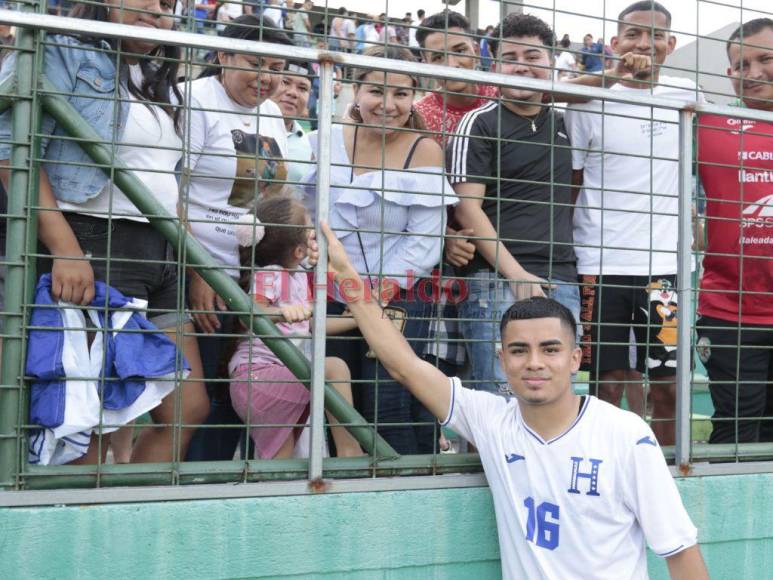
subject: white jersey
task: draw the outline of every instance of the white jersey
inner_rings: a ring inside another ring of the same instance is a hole
[[[645,540],[656,554],[667,557],[697,543],[697,531],[685,510],[662,453],[650,428],[637,416],[590,396],[583,398],[577,418],[565,432],[546,442],[524,423],[517,400],[463,388],[459,379],[453,377],[451,405],[445,424],[477,446],[493,497],[499,538],[503,577],[520,580],[589,578],[619,580],[648,578],[645,547]]]
[[[594,100],[584,104],[572,105],[567,109],[564,120],[572,146],[573,170],[584,170],[584,180],[574,213],[574,238],[578,273],[582,275],[665,275],[677,273],[677,263],[679,164],[679,116],[677,111],[604,101]],[[661,77],[659,84],[650,89],[635,89],[616,84],[611,90],[624,96],[652,95],[669,99],[705,101],[692,80],[674,77]]]

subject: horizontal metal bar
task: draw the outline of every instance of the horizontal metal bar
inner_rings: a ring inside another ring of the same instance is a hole
[[[234,484],[219,484],[170,487],[111,488],[97,489],[21,491],[17,492],[0,492],[0,507],[82,505],[184,501],[215,499],[219,500],[245,498],[375,492],[483,487],[488,485],[483,473],[446,475],[441,478],[419,477],[389,477],[374,479],[342,479],[325,481],[324,491],[304,480],[293,481]]]
[[[748,459],[759,457],[773,458],[773,443],[769,442],[762,443],[751,443],[735,444],[731,443],[719,444],[697,443],[693,443],[691,456],[693,460],[710,459],[727,459],[734,460],[737,458]]]
[[[234,483],[170,486],[114,487],[95,489],[48,489],[0,492],[0,507],[14,507],[60,505],[85,505],[166,501],[184,501],[320,494],[441,489],[487,486],[484,473],[449,473],[441,477],[413,476],[325,480],[323,489],[310,485],[306,479],[290,481],[265,481],[257,483]],[[773,461],[767,462],[704,463],[692,464],[688,473],[683,473],[674,465],[670,469],[674,477],[737,475],[773,472]],[[243,466],[243,462],[233,462]],[[301,467],[299,473],[306,469]]]
[[[761,473],[769,473],[773,472],[773,461],[759,462],[761,461],[742,461],[744,462],[722,463],[694,463],[689,466],[689,470],[685,473],[681,472],[679,468],[673,465],[670,469],[673,475],[678,477],[683,476],[695,477],[706,476],[734,475],[749,475]]]
[[[554,93],[589,99],[596,99],[676,110],[688,109],[700,113],[722,115],[731,117],[773,122],[773,112],[708,104],[698,104],[694,102],[643,95],[633,95],[619,91],[480,71],[460,69],[417,62],[400,61],[339,52],[331,52],[291,45],[282,45],[242,40],[178,31],[165,31],[143,27],[6,10],[0,10],[0,23],[45,30],[49,32],[72,35],[85,34],[101,36],[107,38],[127,38],[147,40],[161,44],[202,48],[207,49],[312,61],[332,61],[338,64],[378,71],[393,71],[411,75],[496,85]]]
[[[19,477],[26,489],[93,488],[97,486],[97,476],[100,487],[117,487],[131,485],[154,486],[169,485],[173,483],[186,484],[237,483],[264,481],[307,480],[308,461],[304,459],[232,461],[137,464],[30,466]],[[323,478],[361,478],[427,475],[454,473],[476,473],[482,471],[478,454],[451,454],[447,455],[420,455],[404,456],[374,465],[371,458],[366,456],[354,458],[326,458],[323,463]]]

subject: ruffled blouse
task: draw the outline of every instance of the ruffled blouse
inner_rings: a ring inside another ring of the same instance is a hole
[[[344,246],[353,264],[359,272],[374,275],[381,273],[396,280],[403,288],[411,287],[421,278],[426,277],[440,261],[445,224],[446,206],[456,204],[458,200],[441,167],[413,167],[409,169],[389,169],[353,175],[343,136],[343,125],[334,125],[331,136],[331,177],[329,222]],[[315,167],[304,179],[305,203],[312,216],[316,215],[316,189],[317,173]],[[317,133],[310,134],[313,151],[317,149]]]

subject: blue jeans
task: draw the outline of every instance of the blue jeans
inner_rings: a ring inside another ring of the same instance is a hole
[[[473,388],[499,394],[509,393],[509,385],[499,363],[497,353],[501,343],[499,328],[501,319],[506,311],[515,301],[508,282],[498,276],[495,272],[484,270],[474,273],[466,279],[467,297],[458,304],[459,322],[466,346],[471,365],[471,381]],[[580,296],[577,284],[553,281],[556,287],[550,291],[549,296],[567,307],[578,321],[580,312]]]
[[[393,380],[377,359],[365,357],[369,347],[358,330],[327,338],[326,355],[338,357],[347,363],[351,372],[354,406],[369,423],[378,422],[377,431],[399,454],[431,453],[433,448],[435,419],[407,389]],[[416,354],[420,357],[427,342],[433,304],[414,296],[412,300],[396,299],[389,304],[407,310],[407,321],[403,334]],[[328,305],[328,312],[332,315],[341,313],[344,308],[342,304],[335,302]]]

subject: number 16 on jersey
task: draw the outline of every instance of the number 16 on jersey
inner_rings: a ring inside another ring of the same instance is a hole
[[[535,507],[535,503],[533,497],[527,497],[524,501],[524,506],[528,509],[526,537],[527,541],[535,542],[537,546],[550,550],[554,550],[559,544],[559,506],[546,501]]]

